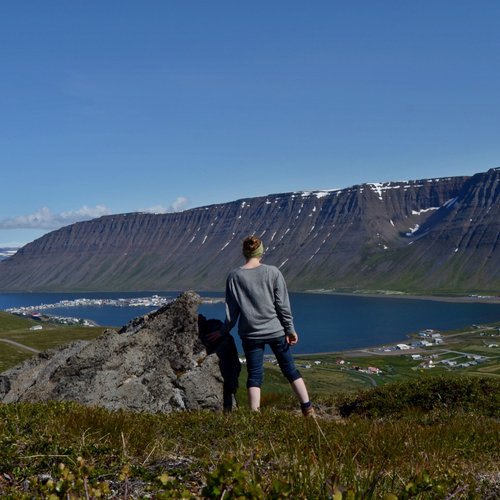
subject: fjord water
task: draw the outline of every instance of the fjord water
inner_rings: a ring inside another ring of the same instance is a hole
[[[455,329],[477,324],[500,321],[500,303],[467,303],[417,299],[298,293],[291,293],[290,297],[295,325],[300,337],[300,342],[294,349],[296,353],[311,353],[341,351],[404,341],[407,335],[427,328],[442,330]],[[0,310],[12,307],[55,303],[65,299],[70,300],[80,298],[107,298],[112,299],[150,296],[154,294],[174,298],[178,296],[179,292],[139,292],[103,293],[0,293]],[[53,315],[68,316],[90,319],[101,325],[114,326],[122,326],[133,318],[150,312],[154,308],[148,307],[126,307],[96,306],[94,307],[75,307],[52,309],[44,312]],[[221,302],[212,304],[201,304],[199,312],[210,318],[224,319],[224,306]],[[220,292],[199,293],[206,297],[224,297]],[[235,328],[233,333],[239,345]]]

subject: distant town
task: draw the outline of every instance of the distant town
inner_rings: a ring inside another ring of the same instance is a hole
[[[49,321],[61,324],[72,325],[79,325],[91,327],[98,326],[95,322],[85,319],[72,317],[52,315],[42,313],[42,311],[65,308],[90,307],[143,307],[160,308],[175,300],[175,298],[166,296],[153,295],[146,297],[122,298],[115,299],[113,298],[80,298],[68,300],[62,300],[54,303],[31,306],[22,306],[6,309],[6,312],[40,321]],[[223,302],[224,298],[202,297],[202,303],[212,303]]]
[[[102,306],[113,307],[160,307],[174,300],[172,297],[167,297],[156,295],[148,297],[128,298],[80,298],[68,300],[62,300],[54,303],[46,304],[41,304],[33,306],[23,306],[7,309],[6,311],[13,314],[23,315],[27,315],[31,316],[33,312],[42,311],[53,309],[79,307],[98,307]]]
[[[375,376],[392,375],[394,368],[387,369],[387,363],[383,360],[387,356],[395,355],[405,357],[410,363],[410,369],[417,373],[422,373],[427,369],[440,368],[449,371],[467,369],[471,369],[490,362],[498,357],[496,352],[499,347],[500,326],[472,325],[472,331],[478,331],[478,335],[482,340],[481,348],[492,353],[490,354],[481,354],[477,352],[478,348],[472,344],[464,349],[450,346],[457,343],[450,340],[454,337],[463,335],[464,333],[442,335],[441,333],[433,329],[425,329],[411,335],[408,342],[351,351],[332,360],[324,357],[314,359],[314,355],[300,356],[299,367],[306,369],[316,369],[332,371],[349,371],[358,373],[368,379],[373,386],[380,385]],[[267,363],[276,364],[276,359],[271,355],[266,355],[265,359]],[[384,369],[377,367],[376,359],[371,355],[380,356]],[[363,355],[367,356],[367,363],[362,363]],[[357,358],[355,362],[348,360],[352,356]]]

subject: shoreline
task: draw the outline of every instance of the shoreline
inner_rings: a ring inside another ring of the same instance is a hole
[[[345,292],[330,290],[308,290],[299,292],[291,291],[289,293],[301,293],[323,295],[332,295],[354,297],[383,298],[396,299],[419,300],[460,303],[493,303],[500,304],[500,296],[492,295],[466,295],[460,296],[442,295],[421,295],[409,294],[401,292],[382,292],[378,293],[370,291],[365,292],[361,291],[355,292]]]
[[[498,295],[482,295],[478,294],[468,295],[443,295],[407,293],[394,290],[365,290],[361,289],[352,291],[340,291],[333,289],[317,289],[297,290],[289,289],[289,293],[298,294],[332,295],[354,297],[383,298],[396,299],[419,300],[462,303],[500,303],[500,291]],[[224,299],[221,297],[204,297],[200,294],[219,293],[224,293],[224,290],[197,290],[187,289],[185,290],[119,290],[115,291],[109,290],[82,290],[70,291],[66,290],[58,291],[34,291],[30,290],[24,291],[10,291],[0,290],[0,295],[17,294],[105,294],[111,293],[116,294],[124,293],[129,294],[156,294],[160,293],[167,294],[171,294],[178,295],[184,292],[191,290],[200,295],[204,299],[214,299],[218,302]]]

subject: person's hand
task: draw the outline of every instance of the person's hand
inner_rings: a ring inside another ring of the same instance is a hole
[[[208,334],[206,336],[207,341],[211,343],[216,341],[222,337],[222,334],[220,330],[216,330],[216,331],[211,332]]]
[[[286,335],[286,340],[289,345],[295,345],[298,341],[298,334],[295,332],[294,332]]]

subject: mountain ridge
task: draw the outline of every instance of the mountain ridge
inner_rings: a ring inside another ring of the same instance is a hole
[[[265,262],[280,267],[292,290],[330,289],[365,289],[382,288],[418,292],[455,292],[484,291],[496,293],[500,290],[500,256],[498,235],[500,231],[500,168],[474,175],[379,183],[367,183],[341,189],[291,192],[248,198],[166,214],[135,213],[112,215],[70,225],[47,234],[22,248],[13,256],[0,262],[0,290],[42,290],[169,290],[180,289],[223,290],[226,272],[241,263],[240,242],[248,234],[258,234],[266,244]]]

